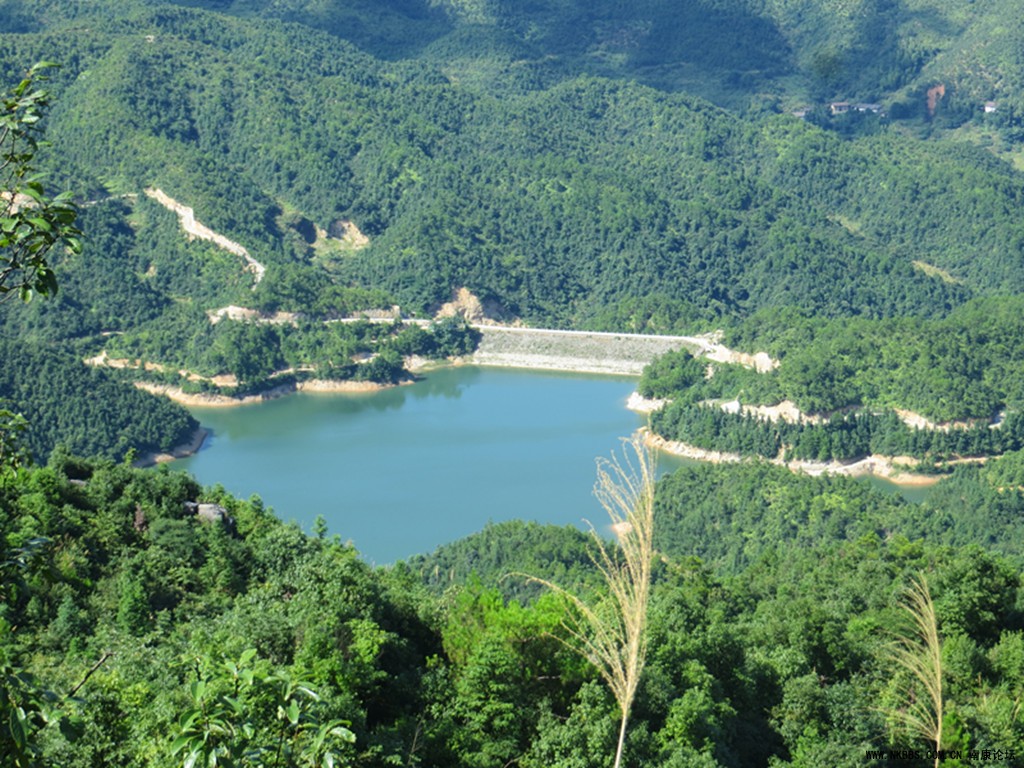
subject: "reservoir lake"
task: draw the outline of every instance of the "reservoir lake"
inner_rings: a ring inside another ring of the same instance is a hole
[[[324,516],[330,534],[352,542],[367,561],[384,565],[479,531],[487,522],[522,519],[561,524],[605,526],[607,517],[592,495],[596,458],[620,450],[619,438],[631,435],[646,419],[626,409],[625,401],[636,386],[637,378],[465,366],[432,370],[415,384],[366,393],[297,394],[257,404],[230,408],[192,408],[192,413],[212,433],[197,455],[173,462],[172,468],[189,470],[202,484],[219,483],[241,499],[256,494],[285,521],[296,520],[308,533],[317,515]],[[668,457],[666,466],[679,466]]]
[[[383,566],[481,530],[488,523],[516,519],[585,527],[588,519],[600,530],[607,530],[608,518],[593,496],[597,457],[609,457],[647,418],[625,408],[626,399],[636,386],[637,378],[469,366],[432,370],[415,384],[365,393],[297,394],[261,403],[230,408],[191,408],[192,413],[211,433],[198,454],[173,462],[172,468],[188,470],[204,485],[219,483],[236,496],[247,499],[255,493],[285,521],[296,521],[309,533],[317,516],[325,517],[329,534],[353,543],[366,561]],[[898,487],[880,478],[867,478],[874,486],[919,502],[927,489]],[[689,460],[660,454],[658,472],[671,471]]]

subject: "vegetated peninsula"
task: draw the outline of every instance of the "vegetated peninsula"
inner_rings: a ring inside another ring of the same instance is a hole
[[[1021,302],[1018,298],[974,301],[939,321],[822,321],[790,316],[784,332],[785,343],[771,345],[780,358],[777,366],[759,374],[747,368],[704,362],[682,352],[665,355],[645,371],[638,393],[669,402],[651,414],[651,432],[692,457],[713,459],[759,457],[803,469],[904,474],[909,470],[930,473],[962,462],[979,461],[1023,448],[1020,385],[1023,357],[1019,344]],[[736,331],[736,339],[767,341],[773,335],[761,318]]]
[[[279,520],[256,495],[244,501],[167,468],[136,470],[130,459],[188,442],[198,426],[183,408],[134,386],[237,399],[323,380],[378,384],[405,380],[412,359],[478,353],[482,362],[578,364],[551,332],[663,335],[640,392],[666,402],[651,417],[652,432],[709,452],[779,461],[851,463],[865,456],[905,456],[915,470],[949,474],[915,504],[847,477],[802,475],[764,461],[683,466],[658,482],[647,657],[624,746],[626,764],[656,767],[931,766],[937,744],[953,765],[985,758],[1014,766],[1024,755],[1021,577],[1024,555],[1023,349],[1024,176],[1019,169],[1024,110],[1019,9],[1009,0],[632,2],[413,0],[0,0],[0,87],[5,95],[34,61],[57,60],[36,163],[49,188],[75,191],[82,253],[50,253],[59,292],[46,301],[0,302],[0,754],[17,766],[309,765],[564,768],[612,764],[618,710],[597,669],[572,651],[570,606],[509,573],[527,573],[563,585],[603,610],[608,595],[583,531],[507,522],[403,563],[373,569],[322,520],[308,534]],[[471,323],[481,314],[509,328],[478,340],[467,322],[437,317],[453,301]],[[893,663],[894,642],[906,661],[938,649],[933,666]],[[908,612],[911,585],[931,611]],[[387,466],[380,483],[400,482],[401,467]],[[722,349],[763,354],[740,362]]]

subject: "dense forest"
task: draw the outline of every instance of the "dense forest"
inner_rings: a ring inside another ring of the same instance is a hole
[[[638,389],[644,396],[672,401],[652,415],[652,429],[665,437],[711,450],[773,458],[784,452],[788,458],[844,461],[872,454],[909,456],[928,461],[996,455],[1019,449],[1022,367],[1019,296],[972,300],[940,319],[895,318],[822,321],[798,312],[760,313],[729,331],[730,343],[763,348],[778,356],[775,369],[759,373],[738,364],[708,364],[686,352],[665,354],[646,369]],[[800,422],[773,421],[749,412],[724,412],[716,405],[732,401],[748,405],[774,405],[787,400],[811,418]],[[930,425],[909,424],[900,412],[910,411],[931,421]]]
[[[158,213],[139,193],[152,186],[196,209],[196,218],[251,250],[274,273],[248,299],[284,309],[305,308],[328,286],[385,290],[409,312],[427,312],[463,286],[529,322],[581,327],[677,330],[742,318],[763,307],[795,306],[819,316],[941,315],[975,295],[1019,290],[1019,181],[1013,167],[965,140],[924,141],[895,126],[844,134],[776,110],[736,113],[687,92],[577,67],[586,50],[546,52],[554,37],[521,47],[522,21],[503,20],[496,5],[470,24],[461,9],[422,8],[424,19],[407,17],[415,3],[397,4],[375,22],[398,31],[403,23],[447,33],[411,57],[381,57],[373,41],[352,41],[359,26],[344,21],[367,10],[353,3],[314,31],[304,25],[333,15],[310,4],[214,4],[232,16],[135,0],[128,3],[54,3],[21,33],[0,36],[9,80],[29,61],[46,57],[64,64],[51,83],[57,98],[49,126],[51,173],[89,200],[139,194],[131,219],[153,290],[181,296],[174,272],[205,273],[203,302],[242,300],[245,280],[208,246],[175,238],[173,216]],[[333,236],[348,221],[369,237],[367,246],[348,250]],[[472,46],[475,34],[505,38],[486,62]],[[630,29],[617,4],[609,4],[598,27]],[[499,65],[505,55],[513,58],[489,76],[447,69],[454,60],[479,69]],[[722,4],[721,33],[749,31]],[[552,24],[580,25],[572,15]],[[275,15],[301,24],[282,26]]]
[[[116,379],[104,371],[87,368],[81,361],[55,350],[27,347],[5,340],[0,340],[0,359],[4,360],[0,374],[0,389],[11,404],[15,404],[32,427],[27,432],[28,449],[37,457],[45,457],[57,444],[78,455],[106,456],[119,459],[133,449],[139,453],[166,451],[188,441],[199,425],[187,412],[163,399],[153,398]]]
[[[202,739],[223,764],[246,753],[251,765],[307,765],[317,749],[337,753],[339,765],[609,766],[615,738],[614,703],[594,671],[565,645],[565,604],[515,572],[555,579],[586,594],[602,593],[586,536],[577,530],[507,522],[408,562],[374,570],[321,526],[312,536],[278,521],[256,496],[243,502],[216,488],[203,490],[183,474],[59,456],[42,469],[5,471],[2,487],[5,598],[0,616],[5,683],[0,741],[18,764],[172,766]],[[898,724],[914,685],[886,651],[903,632],[901,595],[917,576],[928,579],[941,632],[947,749],[964,750],[958,765],[970,765],[969,750],[999,752],[1003,764],[1016,765],[1024,747],[1024,725],[1020,718],[1024,617],[1020,602],[1022,492],[999,486],[1002,460],[984,469],[964,468],[917,505],[849,479],[811,478],[766,466],[688,467],[662,479],[657,489],[657,557],[648,625],[650,648],[627,743],[627,764],[648,766],[883,765],[869,750],[927,753],[925,742]],[[932,765],[924,756],[905,765]]]
[[[366,766],[585,768],[613,765],[621,700],[579,648],[581,605],[609,627],[614,596],[593,538],[579,529],[506,522],[407,561],[374,569],[321,520],[310,534],[283,522],[256,496],[244,501],[178,472],[132,468],[137,454],[179,445],[198,426],[186,410],[131,386],[138,380],[238,395],[315,376],[392,383],[408,377],[408,359],[467,355],[479,338],[463,320],[437,314],[462,288],[503,321],[560,328],[686,334],[716,331],[731,349],[768,353],[776,364],[765,372],[677,352],[654,361],[638,384],[642,394],[671,401],[651,416],[651,429],[668,438],[751,457],[741,464],[684,466],[658,480],[645,665],[631,702],[625,766],[931,766],[939,744],[945,766],[1024,763],[1024,536],[1024,311],[1023,26],[1011,0],[959,3],[948,0],[696,0],[690,3],[547,0],[0,0],[0,171],[32,166],[3,184],[32,194],[0,196],[0,288],[19,238],[53,233],[43,192],[70,191],[78,216],[34,266],[38,300],[0,302],[0,756],[12,767]],[[946,476],[915,503],[849,478],[801,476],[755,457],[848,461],[872,453],[904,456]],[[40,60],[46,110],[23,123],[40,138],[24,155],[5,144],[31,91],[10,90]],[[791,401],[808,420],[776,423],[716,407],[726,400],[757,407]],[[630,530],[605,547],[625,558]],[[124,370],[84,364],[84,360],[127,360]]]
[[[322,341],[314,323],[399,305],[404,314],[427,317],[464,287],[504,318],[553,327],[686,333],[724,328],[744,347],[768,346],[790,358],[779,374],[788,396],[811,413],[855,404],[912,410],[939,421],[986,417],[1017,400],[1015,358],[1003,361],[1001,341],[1012,333],[1012,311],[998,309],[1021,285],[1021,178],[1013,163],[1015,83],[1003,44],[986,46],[983,64],[958,54],[958,41],[977,39],[1005,9],[997,2],[963,11],[941,1],[888,8],[855,2],[845,14],[823,14],[817,3],[698,2],[683,15],[658,3],[536,3],[526,12],[498,3],[224,2],[2,2],[0,74],[12,83],[32,60],[50,59],[62,65],[49,73],[53,105],[44,123],[49,146],[37,159],[50,184],[76,193],[86,237],[80,258],[54,257],[64,294],[27,312],[0,311],[6,334],[72,348],[85,359],[102,353],[262,383],[269,369],[323,364],[298,350],[323,343],[360,351],[357,339]],[[235,331],[256,337],[253,359],[228,365],[205,318],[231,304],[263,313],[296,312],[311,320],[306,341],[280,339],[280,329]],[[257,281],[236,253],[185,235],[176,216],[146,193],[157,189],[195,212],[195,219],[248,251],[266,272]],[[831,114],[829,100],[883,104],[886,113]],[[873,344],[903,339],[922,354],[890,353],[877,370]],[[982,87],[973,66],[990,76],[1000,112],[981,111]],[[993,307],[1004,325],[982,335],[969,329]],[[926,90],[943,84],[941,104],[928,114]],[[744,46],[699,44],[740,36]],[[346,359],[334,361],[334,372],[352,370]],[[843,354],[819,355],[826,343]]]

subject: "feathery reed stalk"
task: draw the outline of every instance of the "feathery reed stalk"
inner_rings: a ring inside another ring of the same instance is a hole
[[[942,650],[941,640],[938,633],[935,608],[926,580],[922,576],[908,588],[903,606],[911,618],[913,629],[910,635],[898,639],[889,649],[890,658],[911,675],[921,685],[924,696],[912,696],[905,707],[888,710],[888,714],[908,728],[911,732],[934,744],[935,766],[939,766],[939,752],[942,745],[944,712]]]
[[[646,659],[646,628],[653,553],[653,527],[655,472],[655,457],[639,435],[624,440],[624,458],[599,459],[595,495],[609,516],[612,529],[618,538],[618,549],[610,548],[591,524],[596,551],[591,553],[591,559],[605,580],[610,598],[610,606],[591,605],[562,587],[544,579],[528,576],[530,580],[544,585],[566,598],[575,609],[562,624],[574,641],[566,644],[590,661],[608,684],[617,702],[621,718],[614,767],[620,768],[629,715]]]

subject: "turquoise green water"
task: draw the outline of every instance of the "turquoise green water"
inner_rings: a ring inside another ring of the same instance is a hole
[[[479,531],[487,522],[520,519],[585,526],[584,519],[603,527],[607,517],[592,496],[596,457],[610,455],[645,419],[625,409],[625,400],[636,385],[636,379],[491,368],[463,367],[437,370],[415,385],[362,394],[300,394],[256,405],[225,409],[193,409],[193,413],[213,434],[197,455],[174,463],[175,467],[191,471],[202,484],[220,483],[236,496],[247,498],[256,493],[285,521],[296,520],[308,532],[318,514],[326,519],[330,533],[352,542],[368,561],[384,565]],[[664,456],[659,459],[662,472],[688,463],[682,459]],[[890,482],[874,478],[867,480],[880,489],[897,490]],[[924,496],[925,490],[911,489],[905,495]]]
[[[252,406],[227,409],[193,409],[195,416],[214,433],[199,453],[174,465],[190,471],[204,484],[220,483],[243,499],[257,493],[283,520],[296,520],[309,532],[316,516],[323,515],[331,533],[352,541],[367,560],[381,564],[407,557],[480,530],[489,521],[529,519],[558,524],[580,524],[585,517],[603,524],[604,514],[592,496],[596,459],[618,449],[620,440],[643,423],[643,419],[625,408],[625,400],[636,384],[636,379],[489,368],[464,367],[438,370],[414,385],[365,394],[300,394]]]

